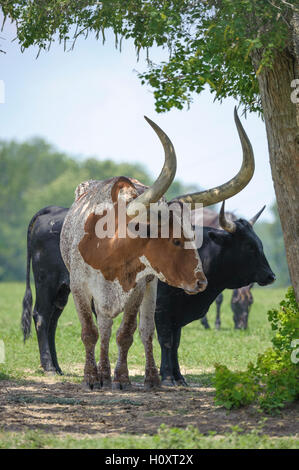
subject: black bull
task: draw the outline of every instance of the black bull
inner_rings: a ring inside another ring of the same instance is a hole
[[[236,289],[255,281],[262,286],[274,282],[275,277],[265,257],[261,241],[254,232],[250,223],[243,219],[235,221],[237,229],[234,233],[207,227],[203,227],[203,244],[198,250],[208,282],[207,290],[197,295],[187,295],[183,290],[169,286],[159,281],[155,319],[158,337],[162,351],[161,370],[162,382],[166,383],[186,384],[180,372],[178,360],[178,350],[182,327],[191,322],[204,316],[219,293],[226,288]],[[58,320],[67,302],[70,291],[69,284],[69,274],[61,257],[59,243],[61,228],[68,209],[54,206],[50,206],[41,210],[34,216],[29,224],[27,238],[27,263],[26,290],[23,302],[22,325],[25,340],[30,334],[32,316],[33,316],[38,339],[41,365],[45,371],[54,371],[61,373],[57,358],[55,344],[55,335]],[[32,297],[30,285],[30,266],[31,258],[36,290],[36,300],[32,315]]]

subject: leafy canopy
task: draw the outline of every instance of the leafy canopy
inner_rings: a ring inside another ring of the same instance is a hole
[[[105,32],[108,28],[112,29],[115,35],[116,46],[121,48],[122,39],[133,38],[137,53],[142,49],[148,50],[153,46],[160,46],[168,50],[168,60],[155,64],[148,57],[148,70],[139,74],[142,83],[147,83],[153,86],[157,112],[162,112],[175,107],[181,109],[186,103],[190,103],[193,92],[200,93],[207,84],[217,100],[230,96],[237,98],[249,111],[261,111],[258,86],[256,75],[265,67],[270,67],[276,52],[283,49],[291,44],[291,21],[293,9],[298,7],[298,0],[193,0],[150,0],[110,0],[104,1],[66,0],[34,1],[1,1],[4,16],[13,19],[17,25],[17,36],[23,50],[34,44],[41,49],[47,49],[56,38],[66,44],[72,41],[73,47],[78,37],[93,33],[105,43]],[[259,68],[255,71],[251,62],[251,54],[257,50],[261,51]]]

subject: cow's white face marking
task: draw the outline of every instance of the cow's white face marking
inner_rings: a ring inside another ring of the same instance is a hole
[[[145,270],[140,273],[137,274],[137,279],[138,279],[147,275],[153,274],[154,275],[159,278],[162,282],[167,282],[165,277],[163,273],[161,272],[157,272],[151,265],[149,261],[146,257],[145,255],[144,255],[139,258],[142,263],[146,266]]]

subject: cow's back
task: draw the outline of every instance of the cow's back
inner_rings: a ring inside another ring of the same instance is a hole
[[[68,212],[63,224],[61,235],[60,248],[63,260],[68,269],[70,269],[71,258],[81,262],[78,249],[78,245],[85,235],[85,222],[92,213],[96,216],[103,214],[106,208],[109,209],[116,202],[112,196],[112,190],[116,182],[124,177],[113,177],[102,181],[92,180],[81,183],[75,190],[75,200]],[[130,189],[126,189],[122,195],[123,198],[128,201],[142,193],[147,187],[134,178],[125,178],[134,184],[134,195]]]
[[[103,181],[97,181],[93,180],[80,183],[75,190],[75,199],[66,216],[62,226],[60,244],[60,248],[63,260],[68,269],[70,269],[71,253],[73,251],[73,246],[78,246],[79,242],[84,237],[84,223],[89,215],[93,210],[96,214],[101,205],[107,203],[107,205],[111,203],[111,184],[113,177],[109,180]]]
[[[68,278],[68,273],[64,264],[60,251],[60,235],[63,223],[69,209],[56,206],[50,206],[42,214],[38,216],[34,222],[31,233],[30,238],[32,257],[32,266],[36,282],[38,282],[45,278],[46,279],[52,273],[58,274],[60,278]]]

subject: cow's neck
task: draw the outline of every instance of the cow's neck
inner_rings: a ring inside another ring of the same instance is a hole
[[[208,229],[204,228],[203,237],[203,243],[202,247],[199,251],[203,264],[204,271],[208,281],[208,287],[200,294],[203,302],[207,304],[208,309],[210,305],[223,290],[230,287],[231,279],[230,266],[225,266],[224,260],[225,256],[224,256],[226,248],[211,241],[208,235]]]

